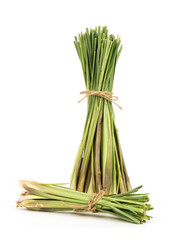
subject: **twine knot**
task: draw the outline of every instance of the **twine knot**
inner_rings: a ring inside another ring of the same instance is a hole
[[[96,212],[96,208],[95,206],[102,198],[105,194],[105,191],[102,190],[98,193],[93,193],[89,198],[88,204],[86,205],[71,205],[64,202],[61,202],[63,206],[64,205],[68,207],[73,209],[73,211],[77,212],[81,212],[90,211],[94,213]]]
[[[113,93],[112,92],[104,91],[81,91],[80,94],[85,94],[87,95],[77,102],[79,103],[85,99],[86,97],[91,96],[98,96],[103,98],[115,104],[116,105],[122,110],[122,107],[117,104],[116,101],[118,101],[118,97],[113,95]]]

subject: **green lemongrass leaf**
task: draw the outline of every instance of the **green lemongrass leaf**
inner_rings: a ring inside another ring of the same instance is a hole
[[[41,183],[41,184],[46,185],[50,186],[48,185],[58,186],[69,185],[71,183]]]
[[[116,208],[112,208],[113,212],[117,213],[123,216],[128,218],[129,219],[133,221],[133,223],[135,223],[139,224],[140,223],[140,219],[139,221],[136,217],[134,217],[130,214],[120,210]]]
[[[139,189],[143,187],[143,185],[140,185],[140,186],[129,191],[124,193],[112,195],[109,196],[114,197],[120,197],[129,195],[129,194],[137,192]]]
[[[123,214],[119,214],[115,212],[103,209],[99,209],[100,212],[105,213],[110,215],[115,216],[115,217],[128,222],[133,223],[137,223],[135,221],[131,220],[131,219],[126,217],[126,216],[121,215]]]
[[[112,201],[120,202],[134,204],[138,205],[145,206],[145,202],[135,201],[126,199],[118,198],[112,198]]]

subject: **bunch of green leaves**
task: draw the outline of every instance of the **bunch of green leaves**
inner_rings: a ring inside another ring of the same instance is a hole
[[[19,182],[25,191],[23,192],[17,202],[17,207],[22,207],[26,208],[30,210],[45,211],[73,211],[74,205],[80,208],[85,205],[88,205],[89,203],[90,194],[76,191],[68,188],[53,184],[46,184],[40,183],[33,181],[24,180]],[[152,209],[151,205],[147,202],[149,201],[148,194],[135,194],[142,186],[134,189],[128,192],[120,194],[104,195],[95,205],[96,212],[98,212],[112,215],[120,219],[133,223],[139,224],[144,222],[150,219],[150,216],[146,215],[147,211]]]
[[[70,187],[75,190],[91,193],[98,192],[103,189],[108,194],[124,193],[132,189],[127,172],[123,156],[117,129],[115,123],[115,117],[112,105],[112,102],[98,96],[88,96],[87,109],[87,115],[82,138],[75,162],[72,174]],[[86,89],[92,91],[105,91],[112,92],[116,65],[122,49],[120,36],[108,35],[107,27],[99,27],[94,29],[86,29],[86,32],[78,35],[75,39],[74,43],[81,63]]]

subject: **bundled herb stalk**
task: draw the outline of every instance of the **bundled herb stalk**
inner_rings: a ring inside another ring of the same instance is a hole
[[[78,39],[76,36],[74,42],[82,67],[87,92],[85,92],[88,99],[87,104],[87,115],[83,134],[79,149],[76,158],[74,168],[72,173],[70,187],[75,190],[90,193],[98,193],[101,189],[105,190],[106,194],[114,194],[127,192],[131,190],[131,186],[125,165],[117,129],[115,123],[115,118],[112,103],[114,99],[112,95],[113,85],[116,65],[122,49],[121,42],[119,36],[108,35],[108,31],[106,27],[101,28],[97,28],[88,30],[84,33],[79,34]]]
[[[131,190],[131,186],[125,165],[118,135],[118,131],[115,124],[115,119],[112,104],[117,99],[112,94],[113,84],[116,65],[122,48],[120,44],[120,37],[115,38],[113,35],[108,35],[108,31],[106,27],[100,28],[93,30],[86,30],[86,34],[82,34],[75,38],[75,46],[82,65],[86,88],[85,92],[88,97],[87,110],[87,115],[82,140],[77,155],[71,179],[71,189],[60,186],[63,184],[47,184],[26,180],[20,181],[21,186],[25,191],[21,195],[17,202],[17,207],[24,207],[30,210],[45,211],[74,211],[78,212],[85,211],[98,212],[112,215],[126,221],[138,224],[142,223],[151,218],[145,213],[152,208],[149,202],[148,194],[135,194],[142,186]]]
[[[142,223],[151,218],[145,212],[152,209],[151,205],[147,203],[149,201],[148,194],[135,194],[141,186],[132,190],[129,192],[120,194],[104,195],[104,192],[100,191],[99,194],[89,195],[91,194],[76,191],[58,185],[50,184],[46,184],[40,183],[33,181],[24,180],[20,182],[22,188],[27,192],[23,192],[17,202],[17,207],[22,207],[26,208],[30,210],[47,211],[71,211],[73,210],[77,212],[86,211],[99,212],[109,214],[126,221],[138,224]]]

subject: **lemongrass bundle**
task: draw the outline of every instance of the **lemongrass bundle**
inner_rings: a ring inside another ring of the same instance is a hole
[[[118,36],[108,35],[107,27],[99,27],[97,28],[88,30],[84,33],[79,34],[78,39],[76,36],[74,43],[81,63],[87,92],[83,92],[87,94],[87,115],[82,138],[75,162],[71,178],[70,187],[75,190],[90,193],[97,193],[103,189],[108,194],[114,194],[127,192],[131,190],[131,186],[127,172],[123,156],[117,129],[115,123],[115,118],[112,105],[112,101],[117,99],[112,96],[113,85],[116,65],[122,49],[120,37]]]
[[[147,220],[149,220],[151,216],[145,215],[147,211],[152,209],[151,205],[147,203],[149,202],[148,194],[135,194],[142,186],[134,189],[126,193],[118,194],[106,195],[102,190],[97,194],[92,195],[87,193],[80,192],[54,184],[46,184],[40,183],[33,181],[24,180],[19,182],[25,191],[21,195],[17,202],[17,207],[22,207],[26,208],[30,210],[45,211],[77,211],[75,212],[87,211],[98,212],[112,215],[125,221],[138,224],[143,223]]]

